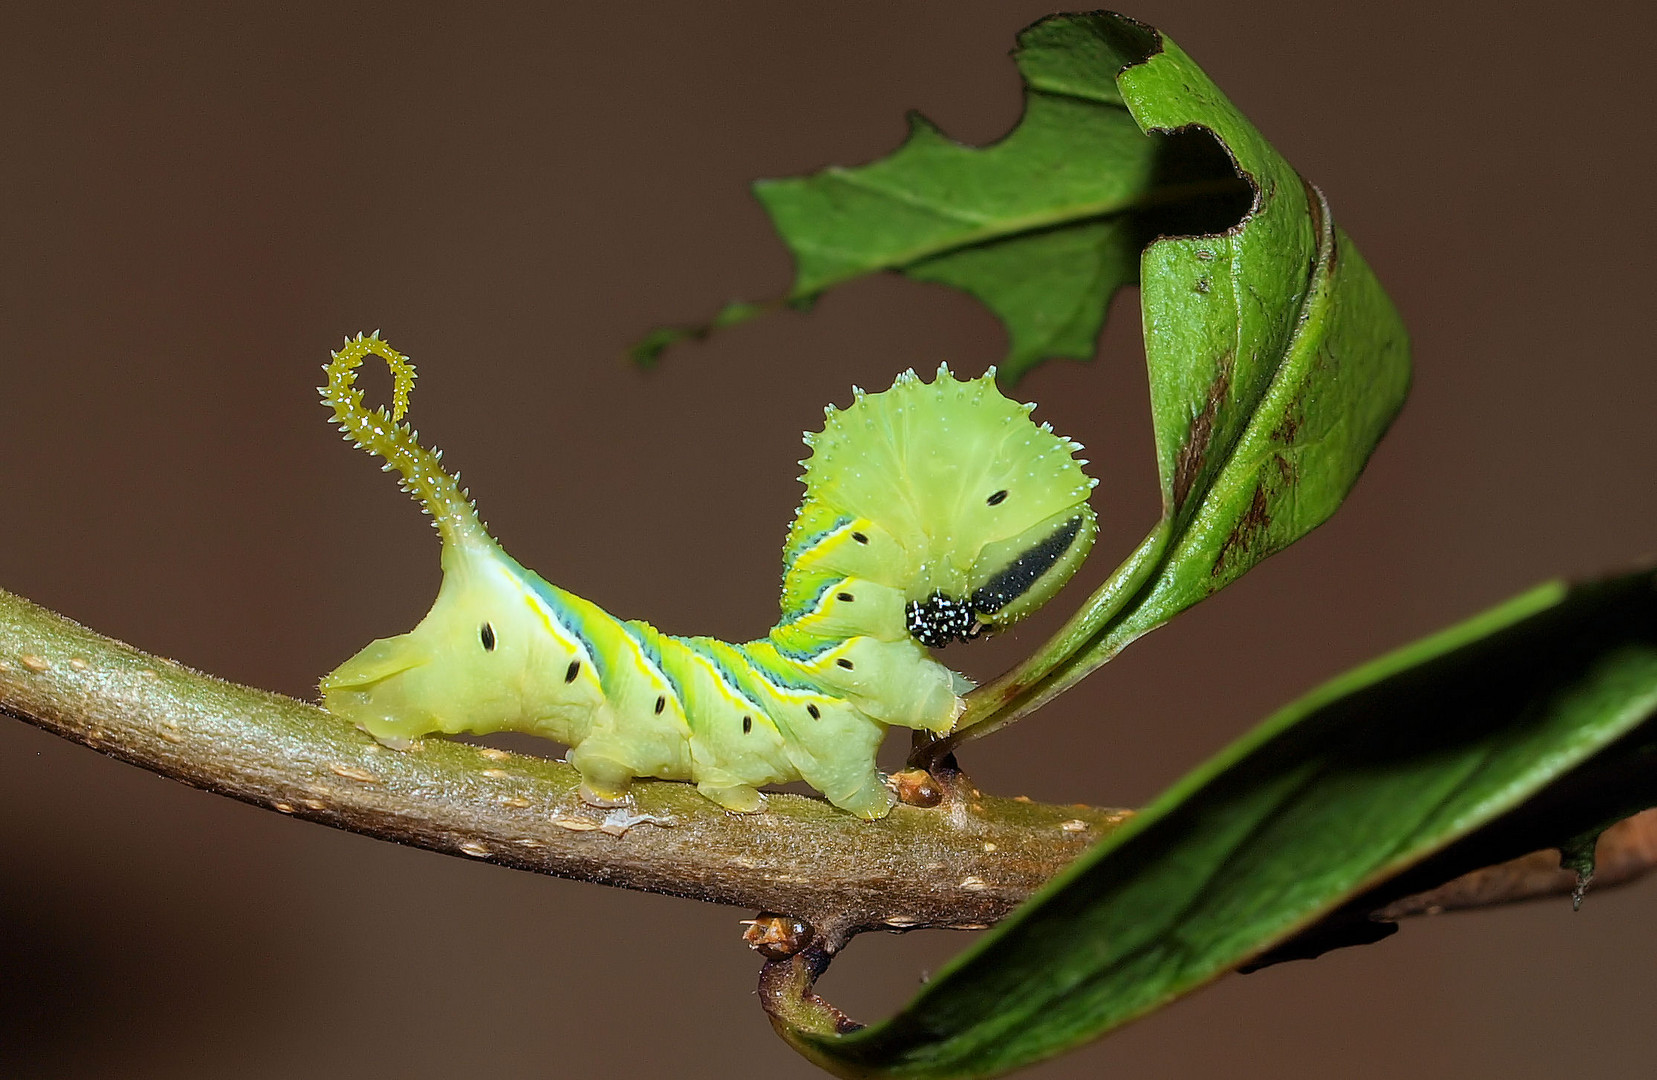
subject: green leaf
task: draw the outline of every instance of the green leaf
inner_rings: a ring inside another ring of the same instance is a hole
[[[956,734],[934,749],[938,754],[1029,713],[1116,655],[1126,645],[1232,581],[1328,519],[1347,494],[1408,393],[1410,375],[1408,338],[1396,311],[1351,240],[1335,225],[1324,197],[1278,154],[1174,43],[1156,35],[1155,48],[1116,79],[1131,115],[1147,130],[1212,132],[1257,193],[1253,208],[1237,227],[1219,235],[1163,237],[1147,246],[1142,259],[1142,301],[1157,461],[1163,497],[1163,516],[1142,545],[1052,640],[1018,668],[975,693]],[[1125,21],[1119,15],[1057,16],[1038,26],[1073,26]]]
[[[1657,576],[1649,571],[1573,589],[1551,584],[1336,679],[1280,712],[1178,783],[940,974],[903,1011],[881,1024],[841,1036],[785,1026],[784,1037],[827,1068],[847,1076],[970,1077],[995,1075],[1065,1050],[1126,1023],[1252,960],[1310,955],[1325,946],[1384,937],[1366,916],[1392,898],[1432,887],[1461,873],[1534,850],[1574,843],[1604,825],[1657,803]],[[1324,933],[1344,909],[1345,938]]]
[[[1025,83],[1025,112],[1016,128],[996,144],[977,149],[952,141],[922,116],[911,114],[908,140],[889,157],[858,168],[830,168],[811,176],[758,182],[754,190],[796,259],[796,279],[785,299],[768,305],[731,304],[709,323],[655,331],[631,350],[635,359],[649,364],[668,346],[756,316],[783,303],[799,306],[843,282],[885,270],[962,289],[979,298],[1006,325],[1011,343],[1000,374],[1010,382],[1046,357],[1091,359],[1111,294],[1137,280],[1139,251],[1158,231],[1228,227],[1248,208],[1252,193],[1206,136],[1149,137],[1130,115],[1114,77],[1123,66],[1140,61],[1155,42],[1155,32],[1130,20],[1087,17],[1040,22],[1021,35],[1014,57]]]

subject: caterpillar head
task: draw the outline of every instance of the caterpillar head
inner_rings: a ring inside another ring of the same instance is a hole
[[[1008,400],[995,385],[993,370],[978,379],[958,380],[943,366],[930,384],[906,371],[889,390],[873,394],[854,391],[854,403],[845,410],[828,409],[823,433],[806,436],[812,455],[805,461],[807,494],[785,549],[785,578],[799,581],[801,594],[819,574],[850,573],[903,591],[906,628],[922,644],[935,647],[1009,625],[1041,607],[1075,573],[1092,545],[1098,526],[1087,500],[1094,485],[1074,456],[1080,445],[1029,419],[1033,407]]]

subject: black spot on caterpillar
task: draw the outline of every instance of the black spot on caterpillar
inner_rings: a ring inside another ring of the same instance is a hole
[[[849,409],[827,409],[823,432],[807,436],[806,495],[785,542],[781,620],[766,636],[743,644],[662,634],[643,621],[621,621],[522,567],[486,533],[465,493],[401,419],[413,377],[412,365],[377,337],[359,337],[334,355],[322,395],[349,438],[387,461],[433,518],[443,542],[444,583],[430,612],[412,632],[374,642],[322,680],[323,704],[393,746],[433,732],[525,731],[565,742],[587,798],[604,804],[622,800],[633,777],[687,780],[731,811],[758,810],[761,785],[804,779],[836,805],[870,819],[888,813],[890,800],[874,754],[889,725],[948,732],[962,709],[958,678],[926,651],[1020,619],[1051,597],[1081,563],[1096,533],[1087,480],[1072,454],[1079,446],[1028,420],[1029,409],[1001,397],[990,375],[962,382],[942,368],[930,384],[907,372],[882,394],[855,393]],[[394,375],[394,408],[370,411],[355,386],[355,371],[368,354],[385,358]],[[1021,498],[1005,501],[1014,480]]]

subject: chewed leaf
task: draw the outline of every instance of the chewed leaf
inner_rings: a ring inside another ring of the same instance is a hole
[[[1157,233],[1220,231],[1236,223],[1254,196],[1215,141],[1205,134],[1146,134],[1130,113],[1114,80],[1121,67],[1140,62],[1155,43],[1154,32],[1129,20],[1079,18],[1041,22],[1021,35],[1014,56],[1025,83],[1025,111],[1018,125],[999,142],[978,149],[955,142],[922,116],[912,114],[907,141],[889,157],[857,168],[832,167],[810,176],[758,182],[755,191],[796,260],[796,279],[787,296],[771,305],[732,303],[706,324],[656,330],[632,350],[636,360],[652,361],[668,346],[753,317],[782,304],[799,306],[841,283],[884,270],[959,288],[979,298],[1007,327],[1010,348],[998,371],[1009,383],[1046,358],[1090,359],[1114,290],[1138,280],[1140,250]]]

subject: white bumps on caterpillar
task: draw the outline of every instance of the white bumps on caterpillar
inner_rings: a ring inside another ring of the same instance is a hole
[[[1085,475],[1073,455],[1081,446],[1028,419],[1033,406],[1007,400],[995,386],[993,369],[978,379],[956,380],[943,364],[930,384],[907,370],[884,393],[868,394],[855,388],[851,407],[826,410],[824,432],[806,437],[812,453],[803,463],[807,494],[785,548],[784,622],[799,618],[820,578],[843,572],[898,589],[911,607],[906,630],[930,645],[940,645],[1013,623],[1043,605],[1081,564],[1096,535],[1096,520],[1086,501],[1096,482]]]
[[[1002,398],[990,375],[962,382],[942,367],[931,384],[906,371],[886,392],[855,390],[851,407],[826,410],[824,432],[807,438],[806,495],[786,542],[782,619],[766,637],[743,645],[663,635],[645,623],[622,621],[523,568],[486,533],[467,494],[401,418],[415,373],[411,364],[376,335],[348,340],[333,357],[322,394],[348,439],[381,457],[433,518],[442,539],[443,581],[432,609],[411,632],[372,643],[321,681],[323,704],[390,745],[405,746],[427,733],[522,731],[566,743],[588,800],[607,806],[622,802],[636,776],[693,781],[707,797],[735,812],[760,809],[764,785],[804,779],[837,806],[869,819],[884,816],[892,804],[874,757],[889,725],[948,732],[961,712],[965,681],[930,657],[926,648],[1011,623],[1050,598],[1085,556],[1096,527],[1086,499],[1092,485],[1071,456],[1078,446],[1029,421],[1030,408]],[[355,384],[355,370],[368,355],[381,356],[394,370],[394,409],[368,411]]]

